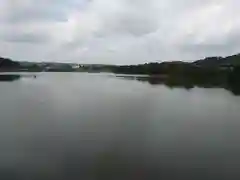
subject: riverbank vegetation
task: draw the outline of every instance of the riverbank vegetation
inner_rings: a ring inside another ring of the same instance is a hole
[[[121,66],[113,65],[97,65],[91,64],[85,65],[81,64],[59,63],[41,62],[43,63],[25,62],[21,62],[13,61],[10,59],[4,58],[0,58],[0,71],[14,71],[37,72],[45,71],[50,72],[109,72],[117,74],[144,75],[151,77],[146,80],[152,84],[157,84],[162,83],[167,85],[170,87],[181,86],[187,88],[191,88],[195,86],[204,87],[222,87],[228,89],[234,89],[234,93],[240,94],[240,53],[235,55],[226,57],[210,57],[192,62],[175,61],[171,62],[154,63],[150,63],[135,65],[125,65]],[[139,77],[138,80],[145,80],[144,78]]]

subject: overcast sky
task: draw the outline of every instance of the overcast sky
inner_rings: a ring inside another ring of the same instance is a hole
[[[0,56],[9,57],[16,60],[37,61],[49,61],[91,63],[132,64],[154,61],[161,61],[182,60],[189,61],[207,56],[225,56],[240,52],[240,0],[0,0]]]

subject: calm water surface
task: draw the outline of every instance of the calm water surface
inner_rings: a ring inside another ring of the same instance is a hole
[[[165,180],[203,180],[207,179],[218,180],[240,179],[240,98],[223,89],[205,89],[195,88],[190,90],[180,89],[171,89],[163,85],[153,86],[145,82],[127,80],[106,74],[42,73],[35,78],[27,76],[0,82],[0,179],[13,180],[86,180],[142,180],[156,179]]]

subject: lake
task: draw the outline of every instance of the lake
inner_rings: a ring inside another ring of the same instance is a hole
[[[9,180],[116,180],[147,180],[151,179],[172,180],[204,180],[208,179],[219,180],[240,179],[240,96],[235,96],[229,91],[219,88],[194,88],[190,89],[178,88],[172,88],[162,85],[154,85],[142,81],[121,77],[116,77],[111,74],[63,73],[40,73],[35,76],[30,75],[16,76],[0,78],[0,179]]]

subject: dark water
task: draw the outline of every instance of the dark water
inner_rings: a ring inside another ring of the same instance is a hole
[[[153,86],[145,82],[127,80],[109,75],[66,73],[48,73],[35,76],[18,76],[0,79],[0,179],[7,180],[107,180],[147,180],[151,179],[170,180],[225,180],[240,179],[240,97],[236,96],[224,89],[212,89],[194,88],[190,90],[175,88],[171,89],[163,85]]]

